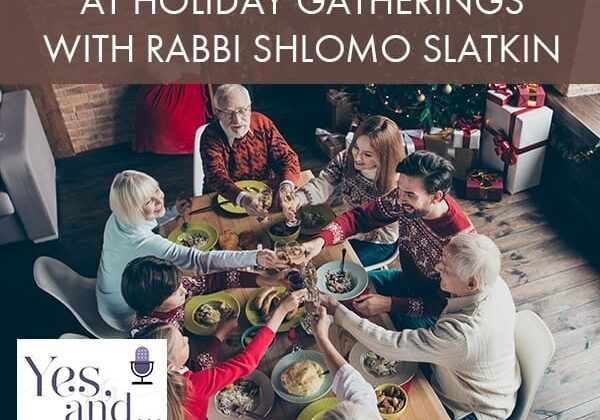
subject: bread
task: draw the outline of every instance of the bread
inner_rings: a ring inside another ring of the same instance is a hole
[[[239,237],[235,232],[230,230],[226,230],[220,234],[219,239],[219,244],[222,250],[240,251],[239,242]]]

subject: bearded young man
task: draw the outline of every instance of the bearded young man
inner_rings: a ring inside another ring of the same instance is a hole
[[[365,205],[356,208],[339,216],[321,231],[317,238],[304,244],[307,257],[311,258],[319,253],[324,246],[340,243],[358,233],[363,233],[398,221],[399,231],[399,256],[402,269],[382,270],[371,272],[370,277],[378,293],[361,296],[354,301],[355,309],[368,317],[389,312],[397,328],[410,328],[429,327],[433,324],[446,304],[446,295],[439,287],[440,278],[434,267],[440,261],[443,249],[454,236],[463,232],[475,232],[472,223],[454,199],[448,195],[452,183],[454,168],[449,161],[428,151],[417,151],[399,163],[396,169],[399,175],[397,188]]]

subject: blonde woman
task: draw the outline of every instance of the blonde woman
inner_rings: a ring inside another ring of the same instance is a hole
[[[177,215],[185,203],[178,202],[174,209],[166,210],[164,204],[164,194],[155,179],[144,173],[133,170],[126,170],[116,175],[111,186],[109,200],[112,213],[106,222],[103,239],[102,252],[97,277],[96,294],[99,312],[104,320],[113,327],[124,331],[129,329],[136,313],[125,301],[121,291],[121,281],[123,272],[127,264],[135,258],[149,255],[168,260],[180,268],[194,270],[201,273],[229,270],[257,265],[269,268],[287,268],[286,264],[275,256],[271,250],[251,251],[215,251],[205,252],[175,244],[152,231],[161,221]],[[239,276],[232,272],[231,287],[240,287]]]
[[[365,204],[395,188],[397,180],[396,166],[405,156],[400,130],[392,120],[382,116],[371,116],[362,122],[347,150],[340,152],[319,175],[297,191],[299,198],[299,206],[324,203],[336,188],[340,188],[344,204],[351,209]],[[355,235],[350,241],[364,266],[375,264],[388,258],[394,253],[398,236],[398,229],[395,223],[367,233]],[[294,218],[296,214],[286,215],[290,218]]]

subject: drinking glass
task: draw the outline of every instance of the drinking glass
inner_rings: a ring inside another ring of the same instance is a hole
[[[299,204],[299,198],[297,194],[288,186],[282,186],[279,191],[281,205],[282,209],[286,210],[286,218],[289,211],[297,211]],[[286,220],[286,226],[291,227],[295,227],[299,225],[300,221],[295,217],[294,218]]]
[[[276,240],[273,246],[273,249],[278,258],[289,263],[289,258],[287,250],[287,242],[283,240]]]
[[[272,204],[273,197],[273,193],[270,187],[266,187],[258,192],[257,199],[259,204],[264,210],[269,210]],[[265,222],[269,220],[269,216],[264,217],[260,216],[257,218],[260,223]]]
[[[300,243],[296,241],[292,241],[287,244],[287,253],[289,260],[291,264],[296,266],[300,266],[304,263],[305,259],[304,249]]]

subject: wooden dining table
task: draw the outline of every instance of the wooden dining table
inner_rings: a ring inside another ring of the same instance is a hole
[[[408,394],[408,405],[402,415],[402,419],[448,419],[446,412],[437,396],[419,368],[411,382]],[[243,231],[251,231],[257,234],[265,248],[272,248],[272,244],[265,230],[269,223],[259,222],[256,217],[243,216],[233,216],[222,211],[217,204],[211,210],[188,216],[188,223],[202,222],[211,224],[220,233],[226,230]],[[241,310],[237,328],[228,336],[219,355],[220,360],[225,360],[242,351],[240,340],[242,332],[250,326],[245,314],[244,308],[255,288],[238,288],[225,290],[239,302]],[[263,356],[258,369],[270,377],[274,366],[289,350],[292,343],[289,332],[277,333],[274,347]],[[348,241],[337,245],[326,247],[312,261],[317,268],[323,264],[341,259],[342,249],[347,249],[346,260],[360,264],[357,256]],[[274,404],[267,418],[294,420],[307,404],[297,404],[288,402],[276,396]],[[339,352],[347,359],[350,351],[357,341],[353,336],[334,322],[330,328],[330,339]],[[299,326],[295,330],[294,342],[304,349],[318,350],[314,339]],[[195,197],[192,201],[192,209],[205,208],[216,203],[215,192]],[[207,343],[207,337],[190,335],[191,355],[198,351]],[[373,322],[388,329],[395,329],[390,317],[386,314],[368,318]],[[184,222],[181,217],[161,226],[160,233],[165,236]],[[300,184],[307,182],[313,175],[309,170],[301,173]],[[278,218],[279,213],[271,213],[271,218]],[[300,236],[299,241],[310,239]],[[327,396],[334,396],[331,392]]]

